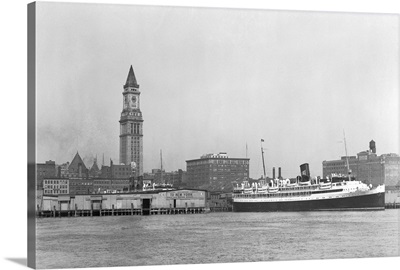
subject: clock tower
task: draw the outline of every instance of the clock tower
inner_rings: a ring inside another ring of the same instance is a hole
[[[121,113],[120,121],[120,154],[119,159],[122,164],[128,165],[132,164],[135,168],[135,172],[134,176],[138,176],[143,175],[143,121],[142,114],[140,110],[140,93],[139,89],[132,66],[131,65],[125,85],[123,87],[124,91],[122,92],[123,98],[123,109]]]

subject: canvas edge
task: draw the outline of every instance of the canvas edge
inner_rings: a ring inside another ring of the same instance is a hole
[[[27,266],[36,269],[36,183],[36,2],[27,4],[27,98],[28,96],[27,105],[27,177],[27,242]],[[400,27],[400,14],[392,13],[383,13],[385,14],[376,13],[360,12],[360,14],[385,15],[392,15],[397,16],[399,25]],[[273,10],[266,10],[269,11],[283,11],[306,12],[311,12],[306,10]],[[189,7],[184,6],[182,7],[176,6],[176,8],[220,8],[218,7]],[[313,12],[336,12],[334,11],[310,11]],[[338,11],[338,13],[354,13],[352,12]],[[398,99],[400,105],[400,96],[399,94]],[[400,123],[397,124],[400,131]],[[95,3],[83,3],[86,4],[97,4]],[[398,48],[400,56],[400,45]],[[400,240],[399,242],[399,253],[400,251]],[[372,257],[378,259],[383,257]],[[171,7],[169,6],[158,6],[161,7]],[[104,5],[108,3],[100,3]],[[398,79],[400,83],[400,75]],[[81,4],[79,3],[71,3],[74,4]],[[347,259],[345,258],[337,258],[340,259]],[[400,108],[398,112],[400,114]]]
[[[27,5],[27,82],[27,98],[28,96],[27,105],[27,149],[27,210],[27,266],[31,268],[36,268],[36,222],[35,218],[36,178],[36,30],[36,3],[34,2]]]

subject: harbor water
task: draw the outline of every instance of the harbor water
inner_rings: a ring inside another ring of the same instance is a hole
[[[355,258],[399,256],[399,225],[400,209],[389,209],[384,211],[359,211],[305,212],[243,213],[223,212],[202,214],[170,215],[57,218],[40,218],[37,222],[37,268],[47,268],[99,267],[178,264],[248,262],[278,260],[328,259],[341,258]]]

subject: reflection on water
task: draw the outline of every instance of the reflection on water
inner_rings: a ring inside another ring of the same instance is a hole
[[[276,260],[345,258],[392,256],[399,256],[399,219],[400,209],[392,210],[364,212],[300,212],[258,213],[216,213],[188,215],[124,216],[62,218],[52,218],[38,219],[37,232],[37,268],[87,267],[145,265],[200,263],[242,262]]]

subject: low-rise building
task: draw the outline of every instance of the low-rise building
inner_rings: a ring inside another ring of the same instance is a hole
[[[121,164],[119,165],[111,164],[111,178],[126,179],[134,176],[134,173],[130,165],[125,165]]]
[[[231,210],[232,208],[232,194],[231,192],[227,193],[219,192],[209,192],[208,199],[208,205],[211,211],[224,211]]]
[[[113,160],[110,160],[110,164],[109,166],[103,165],[97,174],[97,178],[111,178],[126,179],[132,177],[134,174],[130,165],[126,165],[122,164],[118,165],[119,164],[113,164]]]
[[[93,185],[93,179],[83,178],[72,178],[70,179],[69,180],[69,190],[70,194],[91,194],[94,192]]]
[[[111,190],[111,179],[109,178],[99,178],[97,179],[93,179],[93,187],[94,193],[103,193]]]
[[[126,192],[130,191],[131,181],[130,179],[112,179],[111,182],[111,189],[112,191],[121,192]]]
[[[69,194],[69,179],[57,178],[45,178],[47,179],[43,179],[43,195],[52,195],[65,194]]]
[[[186,176],[186,172],[180,169],[176,171],[168,172],[164,170],[158,169],[152,169],[152,173],[144,173],[144,178],[148,179],[152,179],[153,182],[157,184],[163,184],[161,183],[171,184],[174,186],[181,186],[181,184],[185,182]]]
[[[93,189],[94,193],[101,193],[126,192],[130,191],[131,184],[131,180],[129,179],[110,179],[112,178],[107,179],[97,178],[98,179],[93,179]]]

